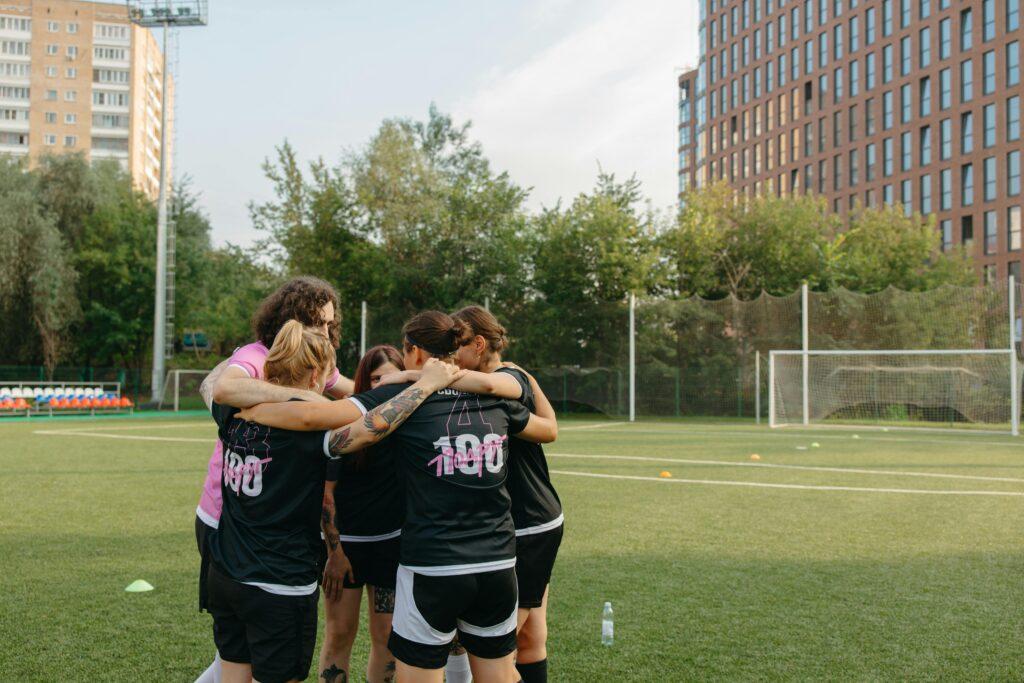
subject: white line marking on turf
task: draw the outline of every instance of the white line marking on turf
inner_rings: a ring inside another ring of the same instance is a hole
[[[176,442],[203,443],[211,444],[213,440],[209,437],[205,438],[167,437],[135,435],[129,435],[107,434],[91,431],[55,430],[37,430],[32,433],[39,435],[58,436],[74,436],[129,440],[153,441]]]
[[[780,484],[756,482],[717,480],[683,479],[608,474],[573,471],[550,470],[555,474],[596,478],[644,481],[667,483],[693,484],[766,488],[828,491],[880,493],[924,494],[929,495],[999,496],[1004,497],[1024,497],[1024,492],[978,491],[954,490],[932,490],[835,486],[821,485]]]
[[[619,426],[618,431],[625,433],[660,434],[682,436],[692,435],[711,436],[722,438],[758,438],[762,436],[785,437],[805,440],[812,438],[849,440],[851,437],[814,431],[795,432],[759,431],[743,428],[744,431],[728,431],[728,427],[718,430],[695,429],[684,427],[672,429],[646,429],[634,427],[626,423],[618,422],[609,424]],[[859,441],[871,441],[905,443],[988,445],[1010,447],[1020,447],[1024,442],[1009,442],[987,441],[951,437],[944,439],[899,438],[881,437],[859,434]],[[613,430],[611,426],[603,429]]]
[[[214,425],[212,418],[210,421],[181,423],[177,422],[169,424],[154,424],[123,426],[103,426],[81,427],[70,428],[66,431],[76,432],[113,431],[129,431],[155,429],[170,429],[202,427],[207,426],[212,428]],[[57,432],[63,430],[45,430],[48,432]]]
[[[689,464],[703,464],[730,467],[753,467],[864,474],[937,478],[1005,482],[1024,483],[1024,478],[995,477],[976,475],[964,475],[937,473],[880,470],[819,466],[790,465],[765,463],[734,462],[714,460],[648,457],[644,456],[636,456],[553,453],[548,453],[548,457],[559,457],[593,459],[609,459],[635,461],[666,462]]]
[[[568,426],[560,428],[562,431],[583,430],[595,429],[624,424],[621,422],[604,422],[606,423],[601,423],[576,426]]]

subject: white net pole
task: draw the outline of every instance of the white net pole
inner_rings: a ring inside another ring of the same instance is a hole
[[[174,412],[179,412],[180,402],[180,374],[176,370],[174,373]]]
[[[760,398],[760,355],[759,351],[755,351],[755,424],[760,425],[761,421]]]
[[[361,315],[360,338],[360,358],[365,355],[367,348],[367,301],[361,301]]]
[[[636,299],[635,294],[630,294],[629,305],[629,421],[634,422],[636,418],[635,410],[636,388],[636,336],[635,315]]]
[[[1019,417],[1020,413],[1019,400],[1019,385],[1017,365],[1016,338],[1016,303],[1015,299],[1016,289],[1015,277],[1009,274],[1008,281],[1008,314],[1010,366],[1010,392],[1011,414],[1011,431],[1014,436],[1019,435]]]
[[[809,320],[808,286],[805,281],[801,287],[802,354],[802,404],[803,424],[808,426],[809,422]]]
[[[773,429],[776,425],[775,390],[775,351],[769,351],[769,375],[768,379],[769,391],[769,427]]]

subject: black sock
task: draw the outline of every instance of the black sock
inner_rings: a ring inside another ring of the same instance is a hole
[[[547,683],[547,658],[540,661],[528,664],[516,663],[516,668],[522,679],[523,683]]]

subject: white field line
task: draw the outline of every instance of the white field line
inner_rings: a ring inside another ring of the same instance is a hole
[[[604,428],[610,426],[621,425],[625,424],[622,422],[606,422],[602,423],[574,426],[568,426],[560,428],[561,431],[584,430]]]
[[[608,479],[646,481],[666,483],[731,486],[762,488],[873,493],[980,496],[1024,497],[1024,492],[979,491],[959,490],[931,490],[888,488],[879,488],[815,485],[780,484],[757,482],[718,480],[685,479],[619,475],[574,471],[551,470],[553,474]]]
[[[770,463],[736,462],[713,460],[639,456],[577,454],[559,453],[547,453],[547,457],[557,457],[591,459],[600,459],[710,465],[729,467],[752,467],[830,472],[876,475],[884,475],[984,481],[1024,483],[1024,478],[994,477],[989,476],[900,471],[877,470],[854,468],[774,464]]]
[[[765,430],[760,432],[752,430],[739,432],[730,432],[725,428],[718,430],[695,429],[683,427],[671,429],[647,429],[630,427],[629,423],[610,423],[619,426],[620,432],[685,436],[689,435],[712,436],[723,438],[734,438],[755,439],[764,436],[804,439],[835,439],[850,440],[852,437],[842,437],[832,434],[817,432],[811,430],[782,432]],[[934,439],[879,437],[860,434],[858,440],[865,441],[908,443],[984,445],[1010,447],[1024,447],[1024,441],[984,441],[960,438]],[[611,432],[611,427],[600,427]],[[564,431],[571,428],[566,427],[559,430]]]
[[[177,422],[169,424],[154,424],[123,426],[104,426],[82,427],[71,428],[67,431],[76,433],[89,432],[129,431],[155,429],[170,429],[202,427],[207,426],[213,428],[215,424],[212,419],[208,421],[198,422]],[[62,431],[64,430],[44,430],[48,434]],[[40,430],[35,433],[42,433]]]
[[[203,438],[169,437],[134,435],[107,434],[98,432],[88,431],[58,430],[36,430],[32,434],[51,436],[70,436],[102,438],[124,440],[151,441],[176,442],[199,443],[212,444],[215,439],[211,437]]]

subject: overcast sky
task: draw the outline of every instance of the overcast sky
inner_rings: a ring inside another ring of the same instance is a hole
[[[460,121],[468,120],[496,170],[508,170],[516,183],[533,188],[530,205],[538,208],[592,187],[599,166],[620,175],[636,173],[656,206],[672,205],[677,185],[675,79],[680,67],[697,63],[697,0],[564,0],[385,2],[341,0],[210,0],[210,26],[180,31],[176,170],[191,175],[213,224],[215,241],[248,244],[255,238],[246,208],[247,201],[268,199],[270,190],[258,166],[284,138],[289,139],[305,160],[320,155],[335,161],[344,150],[362,147],[385,117],[425,117],[431,101]]]

